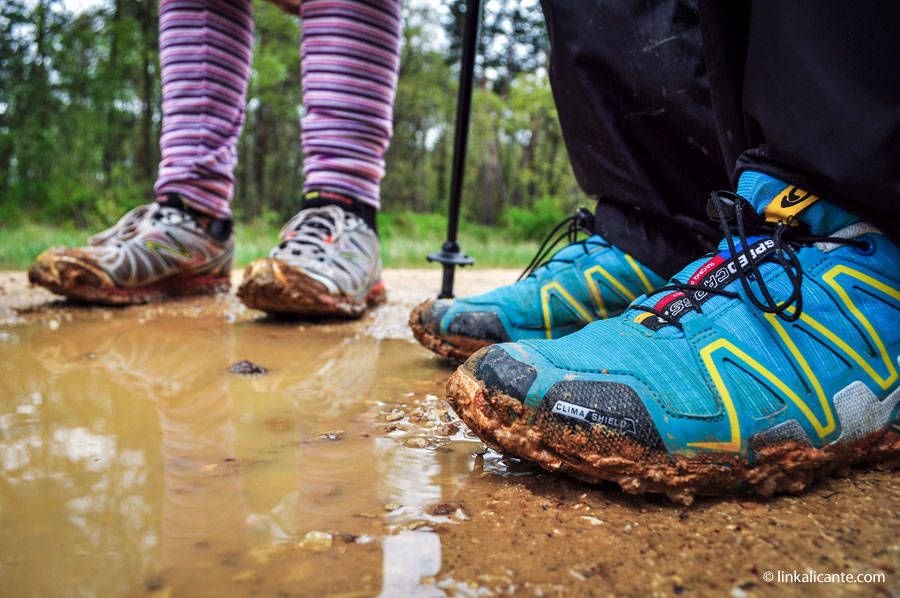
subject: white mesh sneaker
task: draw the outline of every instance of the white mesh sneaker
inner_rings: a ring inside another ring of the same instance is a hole
[[[248,265],[237,294],[246,306],[270,313],[359,317],[368,309],[387,300],[381,278],[381,264],[379,240],[376,234],[360,217],[337,206],[327,205],[302,210],[288,222],[279,235],[280,242],[267,257],[258,259]]]
[[[136,208],[128,213],[114,226],[90,238],[88,247],[77,248],[53,247],[40,254],[28,272],[29,281],[60,295],[88,302],[106,304],[124,304],[143,303],[173,297],[224,292],[229,289],[234,244],[230,221],[214,220],[178,207],[172,204],[184,205],[175,197],[164,203],[156,202]],[[216,229],[217,235],[210,233],[210,226],[216,224]]]

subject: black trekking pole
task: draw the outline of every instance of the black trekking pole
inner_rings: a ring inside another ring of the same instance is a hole
[[[455,125],[454,145],[451,177],[447,240],[443,244],[441,250],[427,256],[428,261],[441,263],[443,267],[443,275],[440,299],[453,298],[454,275],[456,266],[464,266],[473,264],[475,260],[461,251],[457,238],[469,127],[472,100],[474,67],[478,41],[481,0],[467,0],[463,34],[457,109]]]

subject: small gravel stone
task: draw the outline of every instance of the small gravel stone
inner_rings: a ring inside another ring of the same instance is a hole
[[[403,418],[406,414],[401,410],[399,411],[395,411],[390,413],[385,416],[385,420],[389,422],[397,421]]]
[[[242,360],[232,364],[228,369],[232,373],[249,376],[253,376],[264,375],[268,373],[268,370],[259,365],[246,360]]]
[[[321,552],[330,549],[333,543],[333,537],[330,533],[319,531],[309,531],[298,544],[298,547],[305,549]]]
[[[449,515],[453,514],[457,510],[458,506],[448,503],[442,503],[435,506],[432,510],[432,515]]]

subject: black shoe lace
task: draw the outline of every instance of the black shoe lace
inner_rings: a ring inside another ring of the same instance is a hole
[[[327,205],[322,207],[306,208],[295,215],[283,228],[279,234],[280,243],[276,249],[283,250],[289,249],[293,255],[299,255],[306,250],[315,253],[323,253],[326,243],[326,239],[340,237],[344,230],[345,222],[345,213],[340,207]]]
[[[712,192],[707,208],[708,216],[719,221],[719,226],[724,235],[729,251],[737,266],[737,274],[744,292],[752,305],[762,312],[775,315],[785,321],[791,322],[799,319],[803,309],[802,287],[803,269],[796,252],[802,247],[820,243],[851,245],[861,249],[869,249],[869,243],[863,240],[811,235],[806,225],[793,221],[772,223],[756,213],[747,201],[737,194],[725,191]],[[692,291],[700,291],[733,299],[741,298],[738,293],[717,288],[685,283],[673,277],[669,284],[654,290],[648,296],[675,291],[682,291],[696,313],[704,313]],[[765,282],[758,265],[765,261],[773,261],[782,267],[792,286],[792,293],[783,301],[776,301]],[[749,253],[749,236],[771,237],[774,245],[774,250],[761,260],[755,260]],[[631,305],[633,309],[648,312],[681,329],[680,322],[657,309],[643,305]],[[743,248],[737,253],[734,240],[735,232]],[[751,286],[751,281],[756,281],[762,297],[758,296]],[[745,266],[740,266],[740,255],[745,257]]]
[[[575,258],[567,258],[551,257],[547,259],[561,241],[566,240],[568,246],[580,243],[585,253],[590,253],[590,247],[599,246],[609,247],[611,245],[595,240],[591,241],[590,237],[594,235],[594,222],[593,215],[586,207],[579,207],[574,214],[560,222],[548,235],[529,264],[518,277],[517,283],[534,274],[537,270],[554,262],[567,263],[572,263]],[[579,234],[584,234],[588,236],[579,242],[578,238]]]

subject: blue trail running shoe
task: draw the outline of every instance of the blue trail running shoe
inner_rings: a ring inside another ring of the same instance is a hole
[[[422,345],[442,356],[463,361],[479,349],[493,343],[534,339],[556,339],[576,331],[593,321],[619,315],[636,298],[666,282],[628,255],[593,233],[593,214],[581,207],[575,214],[558,225],[549,235],[535,257],[516,282],[481,295],[462,299],[424,302],[412,311],[409,323],[416,338]],[[551,256],[553,248],[564,239],[570,244]]]
[[[862,462],[894,466],[900,455],[900,429],[896,420],[900,398],[900,250],[875,227],[801,189],[760,173],[744,172],[737,193],[714,193],[709,205],[726,235],[717,252],[703,257],[618,317],[596,322],[562,339],[493,345],[474,354],[448,381],[448,400],[463,420],[489,445],[588,481],[611,480],[630,493],[661,492],[687,505],[696,493],[716,494],[744,491],[767,496],[779,491],[801,491],[816,477]]]

